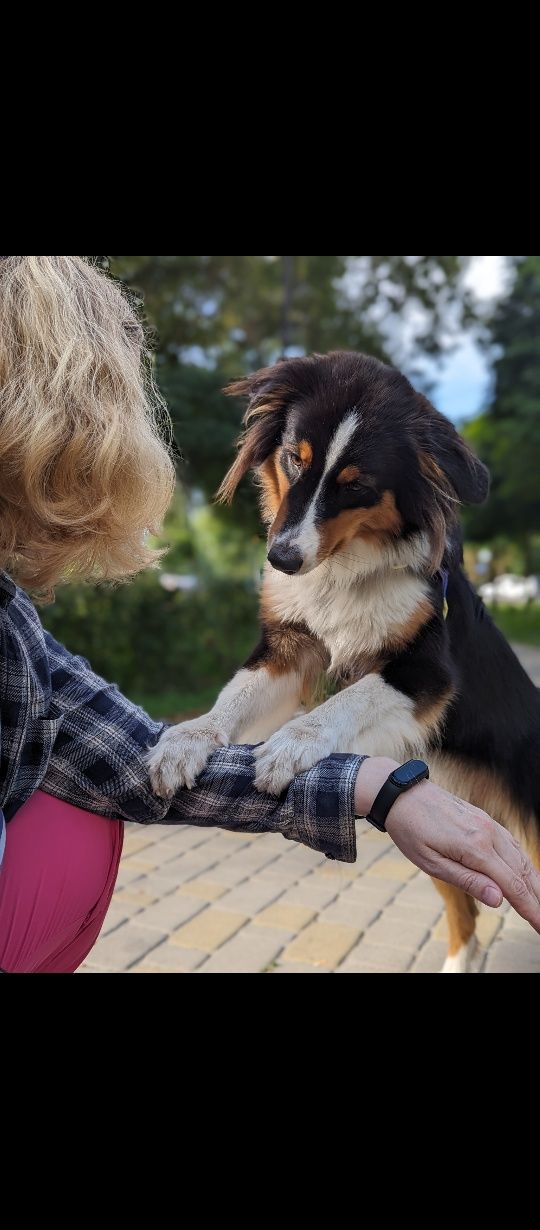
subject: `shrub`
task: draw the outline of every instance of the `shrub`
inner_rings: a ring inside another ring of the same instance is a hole
[[[115,588],[83,586],[69,586],[59,589],[54,606],[44,608],[41,615],[44,626],[71,651],[88,658],[94,670],[132,696],[157,696],[172,689],[194,696],[220,687],[241,664],[253,646],[257,627],[257,593],[243,582],[214,581],[193,592],[168,593],[160,585],[156,574],[145,574],[131,584]]]

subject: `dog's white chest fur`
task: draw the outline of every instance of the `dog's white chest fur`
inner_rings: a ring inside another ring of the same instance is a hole
[[[264,590],[274,614],[284,622],[302,622],[323,642],[331,656],[330,672],[349,667],[364,654],[367,660],[380,654],[382,648],[393,641],[395,633],[399,633],[412,617],[420,602],[427,592],[426,582],[414,573],[396,568],[384,573],[359,576],[353,556],[343,559],[337,556],[305,575],[288,577],[268,567],[265,575]]]

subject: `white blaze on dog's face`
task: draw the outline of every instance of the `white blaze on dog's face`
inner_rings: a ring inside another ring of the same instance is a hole
[[[247,393],[251,398],[239,454],[221,489],[221,498],[230,499],[244,472],[255,468],[261,485],[263,514],[269,526],[269,564],[287,575],[309,573],[332,555],[346,559],[362,543],[371,553],[420,538],[428,539],[435,569],[441,560],[447,529],[460,502],[480,502],[487,495],[487,473],[449,423],[399,372],[363,355],[338,351],[332,355],[286,360],[230,387],[230,393]]]

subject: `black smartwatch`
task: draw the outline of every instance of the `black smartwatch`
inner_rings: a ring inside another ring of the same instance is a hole
[[[429,769],[426,763],[420,760],[410,760],[392,772],[377,795],[369,813],[365,818],[377,829],[382,832],[386,832],[386,820],[391,807],[399,796],[410,789],[421,781],[429,778]]]

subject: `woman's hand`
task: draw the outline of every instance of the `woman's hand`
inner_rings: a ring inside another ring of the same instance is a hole
[[[414,863],[428,874],[462,889],[480,902],[493,907],[500,906],[503,896],[540,934],[540,876],[520,846],[510,833],[481,810],[441,789],[429,781],[424,781],[399,797],[390,810],[386,823],[387,831],[400,850]],[[397,766],[397,762],[374,756],[363,762],[358,774],[355,791],[355,807],[358,814],[365,815],[388,776]]]

